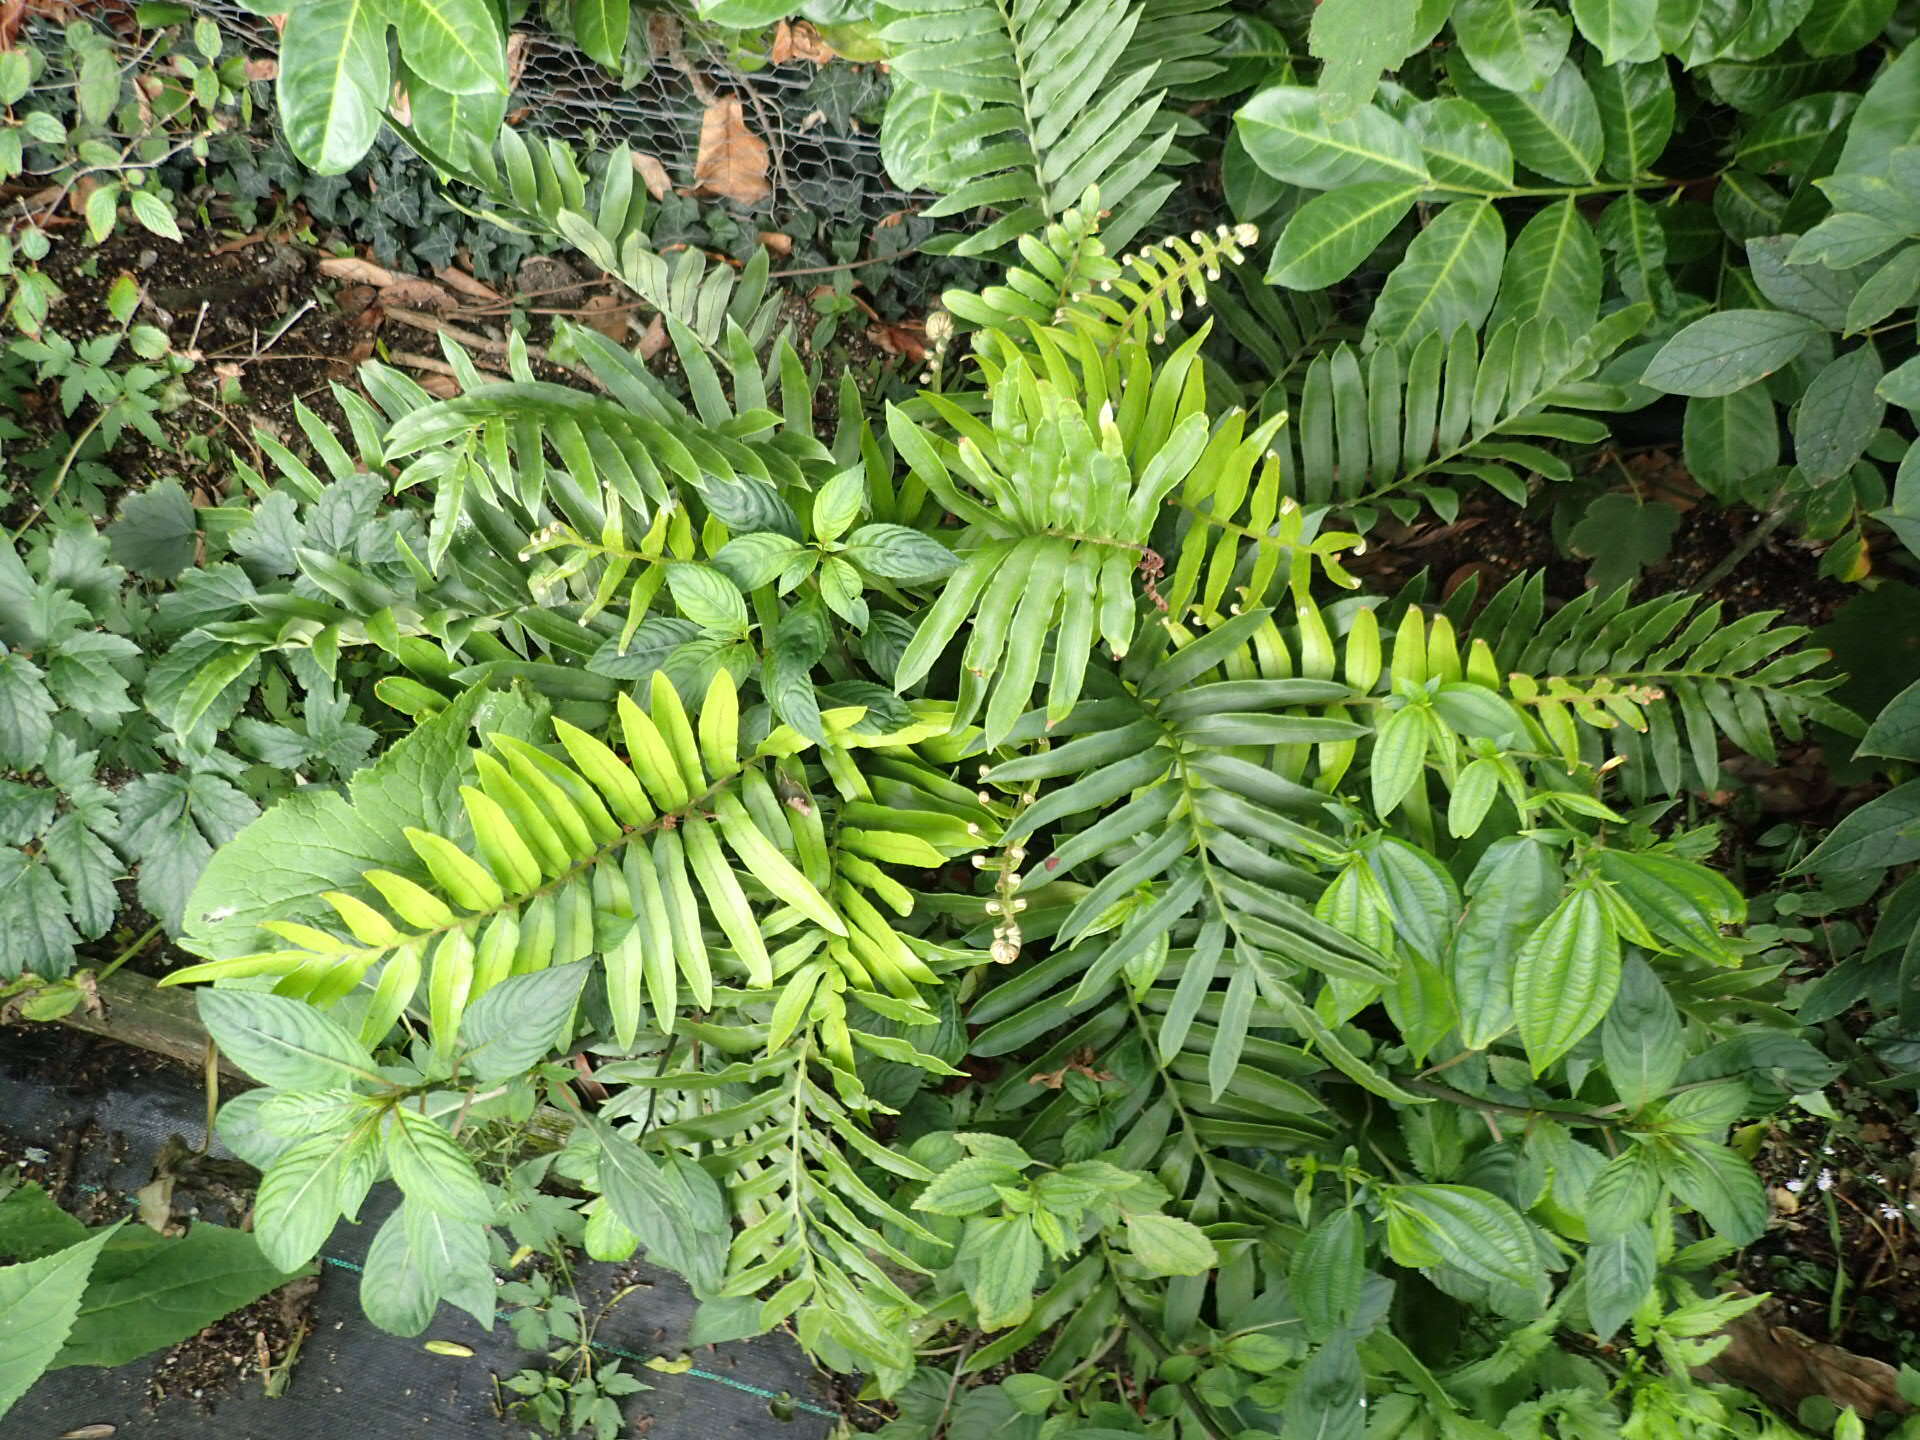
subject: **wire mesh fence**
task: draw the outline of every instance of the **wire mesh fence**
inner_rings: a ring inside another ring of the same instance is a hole
[[[516,32],[512,119],[525,129],[574,141],[621,143],[659,158],[676,187],[692,186],[703,115],[716,98],[740,97],[748,126],[768,145],[770,192],[757,209],[765,215],[806,213],[873,222],[912,206],[916,200],[888,179],[880,158],[877,129],[862,124],[854,112],[876,113],[886,93],[886,78],[873,66],[832,65],[823,69],[803,60],[774,65],[768,57],[724,53],[701,44],[696,35],[662,14],[629,44],[642,55],[625,76],[614,76],[562,37],[539,31]],[[229,0],[201,0],[196,9],[215,20],[229,37],[257,55],[278,50],[272,22]]]

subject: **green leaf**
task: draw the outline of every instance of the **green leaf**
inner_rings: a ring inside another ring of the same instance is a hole
[[[425,1116],[404,1105],[392,1112],[384,1148],[394,1179],[409,1200],[458,1220],[484,1225],[494,1219],[494,1207],[467,1154],[449,1134]]]
[[[194,563],[198,533],[198,515],[179,483],[169,480],[132,494],[122,501],[116,519],[106,528],[114,560],[148,579],[171,580]]]
[[[1785,366],[1797,357],[1821,327],[1808,317],[1783,312],[1735,308],[1718,312],[1689,324],[1663,346],[1643,372],[1641,383],[1666,392],[1695,396],[1725,396],[1743,388]]]
[[[1449,961],[1463,1043],[1475,1049],[1484,1048],[1512,1027],[1511,980],[1514,959],[1525,940],[1556,908],[1563,886],[1563,875],[1553,851],[1537,840],[1518,836],[1502,838],[1489,847],[1467,883],[1468,907],[1454,936]]]
[[[1853,335],[1878,324],[1895,311],[1911,305],[1920,290],[1920,244],[1902,249],[1862,282],[1849,303],[1844,319],[1844,333]]]
[[[1570,334],[1579,335],[1591,327],[1598,313],[1602,276],[1600,248],[1592,229],[1573,201],[1567,199],[1538,212],[1521,231],[1506,258],[1498,295],[1486,328],[1491,334],[1507,322],[1551,317],[1563,320]]]
[[[83,1241],[88,1233],[82,1222],[59,1208],[40,1185],[29,1181],[10,1191],[0,1202],[0,1260],[15,1262],[39,1259]]]
[[[1349,276],[1403,219],[1426,186],[1421,184],[1374,180],[1345,186],[1312,197],[1293,213],[1273,251],[1268,276],[1269,283],[1302,290],[1321,290]]]
[[[688,1157],[670,1154],[657,1159],[603,1122],[594,1119],[588,1123],[599,1143],[599,1180],[615,1216],[645,1245],[649,1258],[682,1274],[697,1295],[703,1298],[718,1289],[725,1268],[729,1231],[726,1205],[717,1182]]]
[[[1126,1216],[1127,1244],[1134,1257],[1150,1275],[1158,1277],[1203,1274],[1220,1263],[1213,1244],[1198,1227],[1184,1220],[1155,1213],[1140,1213]]]
[[[69,1335],[97,1256],[114,1231],[106,1230],[54,1254],[24,1264],[0,1267],[0,1417],[4,1416],[51,1363]]]
[[[1620,947],[1612,920],[1596,891],[1588,885],[1572,892],[1528,938],[1516,959],[1513,980],[1513,1007],[1518,1030],[1535,1074],[1541,1074],[1601,1021],[1612,1004],[1619,985]]]
[[[314,1258],[330,1234],[346,1200],[356,1203],[372,1179],[372,1149],[361,1130],[343,1127],[304,1140],[283,1153],[264,1173],[256,1195],[254,1214],[255,1237],[268,1261],[283,1270],[294,1271]]]
[[[941,1215],[970,1216],[1000,1203],[999,1187],[1021,1184],[1022,1167],[1008,1163],[997,1157],[983,1155],[963,1158],[937,1173],[914,1203],[914,1208]]]
[[[1379,729],[1369,770],[1372,803],[1376,815],[1383,820],[1397,808],[1422,777],[1430,736],[1426,714],[1422,707],[1408,706],[1394,712]]]
[[[1364,106],[1337,121],[1322,114],[1317,92],[1309,87],[1279,85],[1257,93],[1236,115],[1237,130],[1250,156],[1264,171],[1283,181],[1325,191],[1365,181],[1426,181],[1429,177],[1419,149],[1407,127],[1374,106]]]
[[[1631,1316],[1652,1288],[1657,1264],[1651,1228],[1638,1223],[1589,1246],[1585,1264],[1585,1293],[1590,1331],[1602,1342],[1608,1341]]]
[[[1404,350],[1430,333],[1447,337],[1460,328],[1479,329],[1494,303],[1505,253],[1505,229],[1493,205],[1483,201],[1460,201],[1446,207],[1412,242],[1374,304],[1367,331],[1369,343],[1388,343]]]
[[[1654,27],[1658,0],[1572,0],[1572,16],[1583,37],[1599,50],[1602,63],[1607,66],[1654,61],[1660,56],[1660,47]]]
[[[277,1089],[314,1090],[351,1087],[357,1082],[376,1078],[374,1061],[356,1039],[328,1017],[304,1002],[266,992],[203,988],[197,996],[199,1018],[220,1050],[258,1082]]]
[[[1780,432],[1773,402],[1764,385],[1754,384],[1725,396],[1696,396],[1688,399],[1683,429],[1684,458],[1689,472],[1716,495],[1731,496],[1743,482],[1779,464],[1781,452]]]
[[[145,188],[129,191],[129,202],[134,217],[141,226],[152,233],[177,242],[183,238],[171,207],[161,195]]]
[[[1764,1186],[1747,1161],[1725,1146],[1693,1138],[1677,1138],[1661,1165],[1661,1174],[1676,1196],[1700,1214],[1718,1236],[1736,1245],[1748,1245],[1765,1231],[1770,1211]]]
[[[1920,681],[1902,691],[1882,709],[1858,745],[1856,753],[1863,756],[1877,756],[1920,761]]]
[[[1686,1059],[1680,1016],[1660,978],[1646,961],[1633,954],[1622,965],[1620,990],[1601,1028],[1602,1054],[1608,1078],[1629,1110],[1639,1110],[1668,1092]]]
[[[748,624],[747,610],[744,597],[731,580],[714,568],[692,563],[679,563],[671,566],[666,573],[675,604],[688,619],[708,630],[729,634],[744,634]]]
[[[1483,1189],[1460,1185],[1420,1184],[1381,1187],[1380,1193],[1387,1212],[1387,1248],[1394,1261],[1411,1269],[1450,1265],[1494,1287],[1490,1300],[1503,1313],[1522,1318],[1537,1312],[1545,1297],[1548,1282],[1538,1260],[1532,1228],[1509,1204]]]
[[[281,36],[278,89],[281,118],[289,147],[302,162],[320,174],[340,174],[351,168],[368,150],[378,132],[391,85],[387,37],[387,0],[307,0],[291,9]]]
[[[1279,1434],[1316,1440],[1361,1440],[1367,1429],[1367,1383],[1358,1347],[1343,1336],[1316,1348],[1287,1394]]]
[[[1553,180],[1572,185],[1595,184],[1605,145],[1600,114],[1588,84],[1572,60],[1564,61],[1539,90],[1512,91],[1487,83],[1458,52],[1448,54],[1448,71],[1462,95],[1485,111],[1507,138],[1518,161]]]
[[[1884,868],[1920,859],[1920,780],[1910,781],[1846,814],[1811,853],[1796,868],[1796,873],[1825,873]]]
[[[574,40],[587,54],[616,73],[620,72],[629,26],[630,0],[572,0],[572,27]]]
[[[387,0],[387,18],[397,29],[400,49],[408,68],[437,89],[456,95],[504,93],[508,84],[504,41],[499,20],[487,0]],[[488,143],[493,137],[478,137]]]
[[[1342,119],[1372,99],[1383,71],[1395,68],[1414,49],[1416,0],[1321,0],[1313,15],[1309,31],[1308,53],[1323,62],[1317,81],[1323,111],[1329,119]]]
[[[1619,180],[1637,179],[1650,174],[1672,138],[1676,113],[1675,93],[1665,61],[1657,59],[1648,63],[1589,68],[1588,77],[1602,124],[1604,140],[1603,167],[1608,174]]]
[[[268,1263],[252,1235],[200,1220],[182,1237],[164,1238],[143,1229],[123,1232],[98,1258],[69,1337],[55,1361],[55,1368],[79,1365],[118,1366],[192,1336],[221,1318],[285,1284],[292,1276]]]
[[[46,754],[52,735],[51,721],[55,707],[46,687],[44,672],[20,651],[0,653],[0,764],[23,771],[38,766]]]
[[[84,211],[90,237],[96,244],[103,242],[111,232],[118,216],[118,203],[122,188],[117,184],[110,183],[97,186],[86,196]]]
[[[43,858],[11,847],[0,847],[0,978],[10,978],[29,971],[43,976],[64,975],[70,969],[78,936],[69,918],[67,903],[57,877]]]
[[[1365,1279],[1364,1255],[1365,1223],[1357,1210],[1343,1207],[1315,1223],[1293,1253],[1289,1270],[1289,1285],[1294,1301],[1314,1338],[1324,1340],[1350,1321],[1362,1295]]]
[[[1886,406],[1876,391],[1885,373],[1877,353],[1870,342],[1842,355],[1825,366],[1811,382],[1796,411],[1793,426],[1796,466],[1804,476],[1815,483],[1833,480],[1849,471],[1879,430]]]
[[[933,537],[919,530],[892,524],[876,523],[862,526],[852,532],[842,553],[846,559],[870,575],[911,584],[927,584],[944,578],[958,568],[960,559]]]
[[[1818,57],[1848,55],[1866,49],[1886,28],[1893,14],[1897,0],[1817,0],[1795,32],[1795,37],[1808,54]]]
[[[1806,263],[1791,257],[1797,240],[1792,236],[1766,236],[1747,241],[1746,250],[1754,281],[1769,301],[1782,310],[1804,315],[1830,330],[1840,330],[1859,284],[1858,276],[1839,272],[1818,263]]]
[[[1600,593],[1607,594],[1636,580],[1641,571],[1668,556],[1681,515],[1672,505],[1642,499],[1638,494],[1610,492],[1591,501],[1579,522],[1567,531],[1567,545],[1574,553],[1592,559],[1587,581]]]
[[[1894,149],[1920,141],[1920,45],[1909,44],[1893,62],[1880,71],[1856,109],[1834,172],[1867,175],[1885,174]]]
[[[82,117],[89,126],[104,127],[111,119],[121,93],[121,78],[119,57],[109,45],[89,47],[80,58],[75,93]]]
[[[1566,58],[1573,30],[1566,16],[1533,5],[1529,0],[1457,0],[1452,16],[1455,35],[1462,53],[1485,83],[1506,91],[1535,91],[1543,87]]]
[[[957,1272],[962,1276],[982,1330],[1000,1329],[1023,1322],[1032,1309],[1034,1288],[1038,1280],[1043,1251],[1030,1219],[1022,1214],[1004,1217],[977,1217],[967,1222],[965,1234],[955,1257]]]
[[[1415,135],[1435,185],[1495,195],[1514,186],[1514,158],[1510,145],[1483,110],[1458,96],[1420,102],[1409,110],[1405,121]]]
[[[464,1065],[481,1083],[496,1084],[529,1071],[569,1038],[575,1009],[593,962],[583,960],[511,977],[488,990],[468,1006],[459,1025]]]

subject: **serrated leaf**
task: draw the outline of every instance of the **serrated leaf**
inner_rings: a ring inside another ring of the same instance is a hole
[[[1619,985],[1620,947],[1611,917],[1594,889],[1585,886],[1568,895],[1548,918],[1529,936],[1516,959],[1513,980],[1513,1008],[1519,1032],[1535,1074],[1542,1073],[1599,1023],[1613,1003]]]
[[[226,989],[204,989],[197,993],[198,1014],[212,1039],[233,1062],[263,1084],[279,1089],[310,1090],[345,1088],[374,1077],[374,1061],[357,1040],[335,1022],[304,1002],[269,993]]]
[[[2,1417],[48,1367],[70,1332],[90,1274],[113,1231],[107,1229],[52,1255],[24,1264],[0,1267],[0,1413]]]

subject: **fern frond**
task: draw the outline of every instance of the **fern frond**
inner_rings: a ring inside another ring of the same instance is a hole
[[[1473,643],[1488,646],[1493,664],[1514,676],[1510,682],[1540,716],[1554,747],[1571,761],[1582,753],[1595,764],[1608,752],[1624,761],[1624,779],[1635,799],[1719,787],[1722,738],[1751,755],[1774,764],[1776,731],[1790,740],[1802,739],[1807,722],[1816,721],[1848,733],[1862,733],[1859,719],[1827,697],[1845,678],[1829,671],[1830,652],[1801,646],[1811,632],[1802,626],[1776,624],[1779,612],[1761,612],[1727,622],[1721,604],[1682,594],[1631,604],[1627,588],[1604,595],[1591,591],[1547,616],[1542,578],[1518,577],[1490,599],[1468,632]],[[1555,685],[1602,697],[1598,704],[1571,704]],[[1622,702],[1618,697],[1636,693],[1651,698],[1645,703]],[[1583,732],[1569,723],[1574,715],[1587,723]]]
[[[937,977],[882,912],[896,907],[900,888],[874,862],[935,866],[981,842],[962,819],[907,810],[894,829],[883,807],[838,805],[832,844],[821,803],[785,756],[808,748],[788,730],[751,749],[743,741],[735,681],[721,668],[697,713],[689,713],[665,674],[653,677],[649,711],[620,696],[618,738],[627,754],[560,720],[553,750],[498,736],[474,759],[478,784],[462,788],[470,843],[415,827],[405,833],[422,866],[412,875],[370,870],[363,891],[328,893],[338,930],[279,921],[268,925],[290,948],[178,971],[178,984],[247,974],[279,976],[279,991],[328,1005],[366,981],[376,988],[367,1030],[376,1040],[411,1005],[424,980],[428,1029],[439,1047],[453,1045],[466,1005],[509,975],[599,955],[616,1037],[630,1046],[650,1006],[654,1027],[672,1033],[684,1000],[705,1011],[730,984],[749,992],[831,983],[856,998],[871,991],[875,1008],[924,1010],[921,989]],[[827,1028],[823,1042],[842,1069],[854,1070],[853,1043],[843,1024]],[[789,1035],[808,1010],[790,997]],[[785,1042],[777,1019],[767,1048]]]
[[[1108,229],[1118,245],[1135,235],[1172,189],[1173,180],[1154,175],[1174,140],[1173,118],[1161,112],[1155,64],[1128,64],[1125,59],[1143,12],[1133,0],[911,0],[882,35],[895,50],[894,85],[964,98],[969,106],[937,140],[942,160],[921,174],[941,181],[948,194],[925,213],[939,217],[988,206],[1003,212],[998,220],[953,245],[954,254],[986,254],[1056,217],[1096,185],[1117,214]],[[902,110],[920,103],[910,99],[896,101]]]

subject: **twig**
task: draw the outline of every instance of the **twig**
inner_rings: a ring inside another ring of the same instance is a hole
[[[892,255],[819,266],[794,268],[771,271],[769,278],[776,279],[831,273],[877,265],[883,265],[919,253],[921,247],[916,245],[897,252]]]
[[[56,498],[78,457],[83,444],[103,422],[114,407],[110,405],[100,409],[74,439],[55,476],[45,497],[36,503],[20,526],[12,532],[11,539],[17,542],[31,525],[44,514],[47,506]]]
[[[413,352],[389,351],[387,359],[394,364],[430,373],[444,375],[458,379],[460,374],[454,367],[443,360]],[[502,380],[510,378],[498,371],[479,366],[475,366],[480,373]]]
[[[1787,508],[1779,505],[1760,520],[1721,562],[1691,587],[1696,593],[1705,594],[1726,578],[1758,548],[1787,518]]]
[[[317,300],[310,296],[288,319],[284,321],[263,346],[257,344],[250,359],[258,359],[269,350],[307,313],[316,306]]]
[[[414,328],[443,335],[461,344],[495,354],[509,354],[509,343],[455,326],[422,312],[389,307],[385,312],[387,317]],[[554,361],[543,347],[528,344],[524,349],[527,355],[557,366],[603,391],[608,387],[590,372]]]

